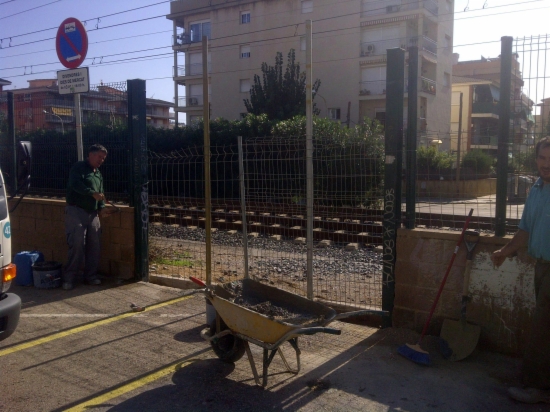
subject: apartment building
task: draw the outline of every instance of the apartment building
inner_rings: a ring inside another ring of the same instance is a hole
[[[74,95],[59,95],[57,79],[36,79],[28,81],[30,87],[11,90],[14,95],[15,126],[17,130],[28,131],[39,129],[50,129],[62,132],[75,129]],[[90,91],[86,93],[81,93],[81,119],[83,124],[95,121],[99,121],[109,124],[127,122],[127,93],[107,85],[100,84],[91,87]],[[146,99],[146,106],[147,124],[153,127],[169,128],[174,126],[170,123],[173,119],[169,111],[173,103],[157,99]],[[7,102],[6,91],[0,95],[0,111],[7,114]]]
[[[458,136],[458,101],[461,92],[463,96],[462,127],[462,142],[461,151],[475,148],[483,150],[491,154],[496,155],[498,144],[499,116],[500,112],[500,80],[501,64],[500,57],[492,58],[482,57],[478,60],[458,61],[459,56],[455,53],[453,69],[452,104],[451,115],[452,141],[451,148],[455,150]],[[534,102],[523,91],[524,82],[520,68],[520,64],[516,55],[512,62],[510,114],[510,138],[513,145],[513,150],[523,150],[534,143],[535,120],[533,116]]]
[[[390,48],[419,46],[418,108],[421,142],[442,141],[444,146],[450,147],[450,118],[453,20],[453,2],[449,0],[350,0],[346,1],[326,0],[232,0],[176,0],[171,2],[171,10],[167,18],[173,21],[174,81],[175,111],[186,113],[188,122],[203,116],[203,81],[202,36],[208,36],[207,75],[211,116],[236,119],[246,112],[243,100],[247,98],[255,74],[261,75],[262,61],[274,66],[276,53],[281,52],[285,58],[290,49],[295,49],[297,62],[305,69],[305,20],[312,20],[313,34],[312,48],[313,60],[313,77],[322,81],[315,101],[323,116],[346,123],[357,124],[365,117],[385,120],[386,50]],[[408,103],[405,94],[405,109]]]

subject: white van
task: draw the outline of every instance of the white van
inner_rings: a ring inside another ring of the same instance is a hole
[[[7,292],[16,275],[16,266],[11,262],[12,258],[11,245],[11,230],[7,199],[4,181],[1,169],[0,172],[0,229],[1,227],[0,251],[0,341],[4,340],[12,334],[18,325],[21,307],[21,299],[17,295]]]

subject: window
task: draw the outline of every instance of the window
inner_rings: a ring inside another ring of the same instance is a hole
[[[304,0],[302,1],[301,2],[301,11],[303,14],[306,13],[311,13],[313,10],[313,1],[311,0]]]
[[[31,96],[33,95],[29,93],[25,93],[27,94],[24,94],[24,101],[31,101]]]
[[[240,23],[242,24],[246,24],[250,23],[250,12],[248,11],[244,11],[246,12],[241,12],[241,16]]]
[[[241,79],[240,82],[240,92],[247,93],[250,91],[251,86],[250,79]]]
[[[191,42],[201,42],[204,35],[210,40],[211,32],[211,26],[209,20],[204,22],[198,22],[190,24],[190,30]]]
[[[243,59],[250,58],[251,54],[250,50],[250,46],[241,46],[240,49],[240,58]]]
[[[340,108],[329,108],[328,111],[328,115],[329,119],[334,120],[340,120]]]
[[[303,51],[307,50],[306,49],[306,40],[305,36],[301,36],[300,39],[300,49]]]

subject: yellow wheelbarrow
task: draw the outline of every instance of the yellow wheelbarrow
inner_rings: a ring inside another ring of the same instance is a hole
[[[315,301],[266,285],[251,279],[245,279],[241,282],[234,282],[203,289],[206,298],[213,306],[216,311],[216,320],[201,332],[201,337],[209,341],[216,355],[224,362],[237,362],[246,352],[256,383],[261,386],[266,387],[268,368],[276,354],[280,355],[287,371],[296,374],[300,372],[300,350],[298,346],[298,336],[320,333],[340,335],[342,330],[326,327],[330,322],[340,319],[371,314],[387,316],[388,311],[364,310],[337,314],[335,310]],[[268,316],[245,307],[242,301],[258,303],[268,302],[274,306],[283,308],[288,315],[283,318]],[[249,343],[255,344],[263,348],[263,369],[261,382],[250,350]],[[296,354],[296,368],[291,368],[279,346],[286,342],[290,343]],[[236,284],[238,290],[232,289]]]

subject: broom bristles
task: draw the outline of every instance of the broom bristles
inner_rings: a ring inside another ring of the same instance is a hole
[[[406,344],[398,347],[398,353],[410,360],[416,363],[424,365],[430,365],[431,363],[430,357],[428,352],[423,350],[418,344],[414,345]]]

